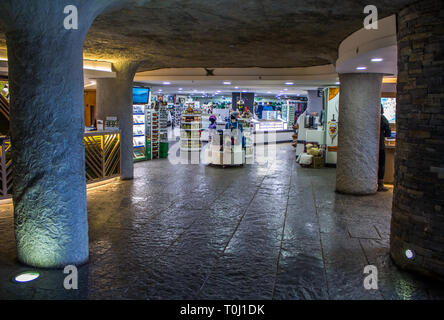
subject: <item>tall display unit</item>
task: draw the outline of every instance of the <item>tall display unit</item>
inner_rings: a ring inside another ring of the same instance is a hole
[[[200,164],[200,155],[202,148],[201,133],[202,127],[201,112],[196,109],[194,109],[190,106],[188,106],[187,110],[182,114],[181,121],[180,151],[181,155],[181,162],[183,163]]]
[[[144,88],[134,87],[133,90],[133,153],[135,161],[141,161],[146,160],[146,137],[145,139],[146,131],[146,114],[147,108],[149,101],[149,96],[150,92],[149,88]]]

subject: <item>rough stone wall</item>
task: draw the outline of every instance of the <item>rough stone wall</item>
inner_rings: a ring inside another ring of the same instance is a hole
[[[398,83],[397,130],[397,145],[395,167],[395,186],[391,230],[391,256],[397,264],[404,268],[444,278],[444,2],[440,0],[431,0],[419,2],[401,11],[398,18],[399,74]],[[407,260],[405,252],[407,249],[413,250],[415,257]]]
[[[340,74],[341,85],[339,114],[338,143],[337,179],[336,190],[341,193],[361,195],[374,194],[377,188],[377,180],[379,149],[379,137],[380,127],[382,74],[357,74]]]
[[[133,111],[132,104],[133,100],[132,93],[133,81],[138,65],[137,63],[127,62],[122,62],[113,65],[116,72],[116,78],[102,79],[97,79],[97,94],[98,118],[105,121],[107,116],[117,116],[121,132],[121,178],[124,180],[132,179],[134,166],[133,149]]]

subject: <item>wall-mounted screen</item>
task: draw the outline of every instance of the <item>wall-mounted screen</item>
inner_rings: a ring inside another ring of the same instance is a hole
[[[133,88],[133,104],[148,104],[149,100],[149,88]]]

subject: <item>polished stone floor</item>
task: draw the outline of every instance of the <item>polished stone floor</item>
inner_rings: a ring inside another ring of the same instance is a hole
[[[19,272],[32,269],[17,264],[14,242],[12,206],[6,205],[0,206],[0,299],[276,299],[444,299],[444,284],[398,270],[388,256],[391,197],[391,192],[365,197],[344,196],[334,193],[335,169],[304,169],[295,164],[294,153],[291,145],[279,145],[276,160],[265,164],[225,169],[200,165],[173,165],[167,160],[158,160],[136,164],[134,181],[114,183],[88,192],[88,207],[90,231],[90,263],[79,269],[79,291],[63,290],[64,273],[60,270],[40,270],[41,277],[30,284],[16,284],[11,279]],[[364,289],[364,266],[372,264],[379,269],[379,289],[371,291]]]

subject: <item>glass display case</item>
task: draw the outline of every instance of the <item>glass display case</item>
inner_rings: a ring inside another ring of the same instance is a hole
[[[254,131],[258,132],[269,131],[283,131],[288,130],[288,124],[286,121],[282,120],[259,120],[253,119],[252,122],[254,130]]]

